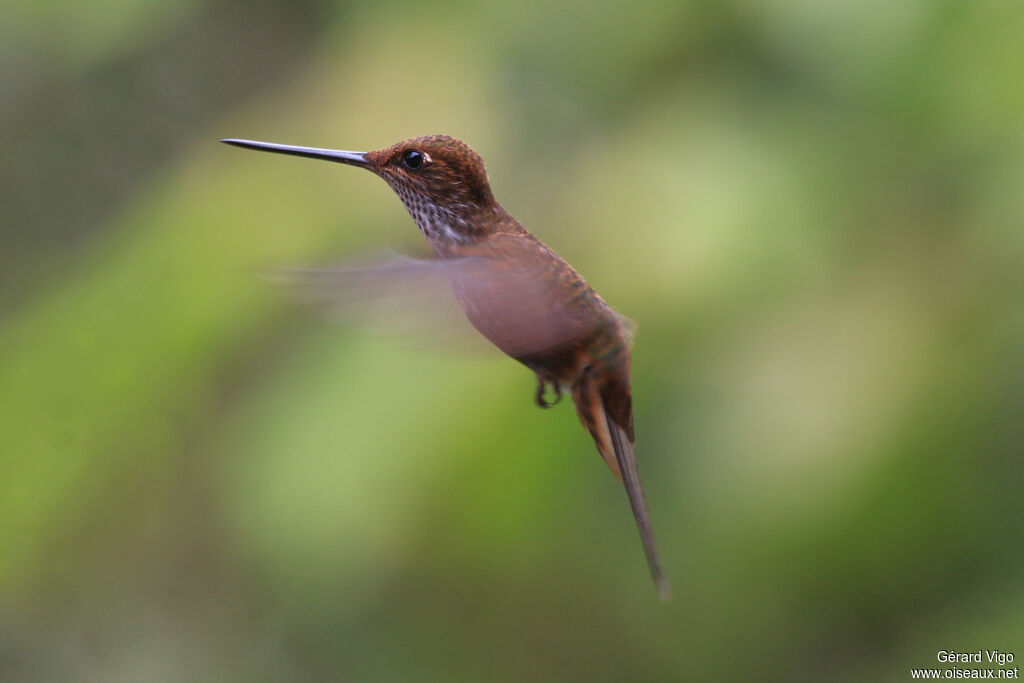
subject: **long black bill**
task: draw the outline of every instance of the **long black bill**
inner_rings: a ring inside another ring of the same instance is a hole
[[[366,153],[358,152],[286,145],[240,139],[222,139],[221,142],[235,146],[263,151],[285,154],[309,158],[319,159],[357,166],[367,166],[369,162],[366,158]]]

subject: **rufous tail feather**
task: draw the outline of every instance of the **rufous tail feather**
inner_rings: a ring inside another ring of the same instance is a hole
[[[662,601],[671,599],[670,585],[662,570],[638,469],[632,440],[624,427],[617,423],[608,407],[608,400],[602,398],[587,378],[582,378],[574,388],[573,398],[581,421],[593,437],[600,453],[610,469],[623,482],[640,534],[649,569]]]

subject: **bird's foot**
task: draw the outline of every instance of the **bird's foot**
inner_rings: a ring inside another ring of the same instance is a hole
[[[538,384],[535,395],[535,400],[538,406],[546,409],[558,403],[562,397],[562,393],[560,385],[553,378],[546,376],[538,375]],[[549,384],[554,394],[554,401],[548,402],[545,397],[546,389]]]

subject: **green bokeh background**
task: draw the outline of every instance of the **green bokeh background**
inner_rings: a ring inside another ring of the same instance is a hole
[[[1024,651],[1024,566],[1021,441],[1024,436],[1024,5],[1014,0],[577,2],[389,3],[110,0],[35,2],[0,2],[0,680],[7,681],[459,681],[908,680],[910,667],[935,666],[938,649]],[[494,192],[514,215],[574,264],[613,305],[638,322],[634,382],[639,458],[675,601],[657,602],[625,498],[569,409],[536,410],[531,373],[508,359],[423,350],[416,335],[318,319],[254,274],[267,266],[321,262],[418,236],[398,200],[373,176],[338,166],[240,151],[215,143],[225,136],[370,150],[409,136],[442,132],[466,139],[487,159]]]

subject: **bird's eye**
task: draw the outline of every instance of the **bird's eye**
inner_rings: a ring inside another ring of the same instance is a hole
[[[415,170],[421,168],[424,162],[424,154],[418,150],[407,150],[402,155],[401,161],[403,166],[411,170]]]

